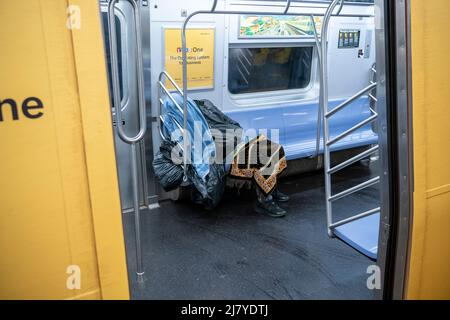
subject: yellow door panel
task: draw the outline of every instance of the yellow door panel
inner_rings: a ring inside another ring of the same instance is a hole
[[[450,299],[450,251],[448,247],[450,238],[450,168],[448,161],[450,154],[450,90],[448,89],[450,69],[450,46],[448,39],[450,2],[446,0],[435,0],[429,1],[411,0],[411,26],[413,106],[414,172],[414,212],[410,263],[407,292],[407,297],[413,299]]]
[[[58,298],[128,298],[128,289],[120,209],[105,69],[98,8],[95,1],[74,1],[81,9],[81,28],[77,30],[67,27],[69,1],[53,0],[31,0],[25,1],[5,0],[0,2],[0,82],[0,190],[1,194],[0,209],[0,299]],[[72,265],[79,266],[81,273],[81,289],[67,289],[67,268]],[[102,162],[109,176],[103,180],[89,175],[90,165]],[[97,88],[97,97],[93,98],[81,91],[79,81],[90,75],[89,85]],[[103,154],[88,153],[86,142],[94,136]],[[94,218],[107,215],[113,220],[106,225]],[[97,235],[106,229],[114,236],[113,240]],[[110,277],[111,271],[115,273],[114,286],[103,280]],[[101,122],[98,128],[92,127],[88,121]],[[100,188],[105,190],[101,196],[92,193]],[[97,248],[107,246],[101,257]],[[77,52],[76,48],[89,52],[89,60],[85,53]],[[90,34],[88,39],[83,38],[83,34]],[[91,112],[83,113],[88,107]]]

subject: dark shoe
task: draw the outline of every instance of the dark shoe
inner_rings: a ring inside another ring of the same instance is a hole
[[[254,208],[257,213],[260,213],[268,215],[272,217],[279,218],[284,217],[286,214],[286,210],[280,208],[272,198],[270,198],[270,200],[261,201],[257,201]]]
[[[275,189],[272,194],[273,197],[275,201],[280,202],[288,202],[290,199],[291,198],[287,195],[281,192],[277,189]]]

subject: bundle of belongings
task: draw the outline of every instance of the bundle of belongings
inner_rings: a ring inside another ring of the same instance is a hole
[[[282,146],[271,141],[262,134],[252,138],[245,136],[241,125],[224,114],[208,100],[196,100],[188,99],[187,135],[190,154],[188,160],[185,177],[183,157],[184,137],[182,128],[183,120],[183,97],[177,93],[172,93],[173,100],[165,98],[162,110],[162,125],[161,132],[163,139],[159,152],[155,156],[153,164],[156,177],[166,191],[174,190],[185,182],[193,186],[192,201],[209,209],[216,207],[222,198],[225,188],[227,177],[240,180],[253,181],[257,188],[258,201],[263,208],[274,204],[272,197],[283,202],[287,197],[276,190],[278,176],[287,168],[286,158]],[[285,214],[279,207],[274,210]]]

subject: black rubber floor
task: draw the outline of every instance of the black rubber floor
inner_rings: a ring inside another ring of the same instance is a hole
[[[163,202],[160,209],[142,212],[143,245],[146,276],[144,286],[137,286],[135,273],[136,269],[133,214],[125,214],[124,219],[131,295],[133,299],[371,299],[374,293],[366,288],[366,270],[373,262],[338,239],[330,239],[327,235],[323,180],[322,171],[283,179],[279,188],[291,196],[291,201],[283,207],[288,208],[288,215],[282,219],[271,218],[253,212],[253,193],[247,192],[238,195],[231,191],[227,192],[220,207],[211,212],[187,203]],[[336,219],[346,217],[374,207],[378,202],[378,189],[370,188],[339,202],[335,207]],[[371,168],[360,164],[350,168],[335,178],[336,192],[359,183],[372,175]]]

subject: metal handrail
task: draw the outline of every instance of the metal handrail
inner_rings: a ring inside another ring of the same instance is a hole
[[[158,83],[161,91],[163,91],[182,114],[184,113],[183,110],[171,93],[169,89],[164,85],[163,80],[164,77],[169,80],[179,94],[183,97],[183,92],[179,87],[174,79],[170,75],[167,71],[162,71],[159,76],[159,80]],[[164,124],[164,120],[162,116],[162,107],[164,103],[163,99],[161,97],[161,92],[160,90],[159,105],[159,120],[160,118],[159,130],[161,138],[165,139],[166,138],[162,132],[162,128]],[[173,119],[179,130],[183,133],[185,129],[174,119]],[[184,149],[178,141],[177,144],[184,153]]]
[[[131,146],[131,164],[132,176],[133,202],[135,217],[136,252],[137,268],[137,279],[138,283],[144,283],[144,268],[142,256],[140,221],[139,190],[138,182],[139,184],[137,165],[137,151],[136,144],[142,141],[145,135],[147,128],[146,121],[144,87],[142,53],[141,41],[140,8],[138,4],[133,0],[126,0],[133,6],[136,38],[137,84],[138,82],[138,102],[139,124],[139,132],[134,136],[129,136],[125,133],[122,121],[122,117],[118,63],[117,50],[117,43],[115,17],[114,6],[120,0],[111,0],[108,6],[108,21],[110,44],[111,68],[111,73],[113,93],[113,103],[116,113],[118,135],[123,141]]]
[[[320,94],[319,97],[319,104],[317,112],[316,131],[316,148],[315,153],[310,157],[313,158],[317,157],[317,169],[319,169],[320,165],[320,159],[319,155],[321,139],[320,140],[322,118],[320,105],[321,105],[320,99],[322,98]],[[314,15],[310,15],[316,47],[318,59],[318,65],[320,66],[322,62],[321,43],[318,34],[315,20],[314,19]],[[320,76],[320,82],[319,84],[321,88],[322,86],[322,79]]]
[[[288,12],[291,4],[291,0],[287,0],[287,3],[285,9],[283,13],[285,16]]]
[[[182,114],[183,114],[183,109],[181,107],[170,92],[164,85],[160,80],[158,83],[160,87],[169,98],[175,105]],[[160,108],[160,115],[162,110],[161,109],[161,105]]]
[[[317,157],[317,169],[321,168],[320,167],[320,156],[319,158],[321,140],[320,136],[321,136],[322,115],[322,111],[320,107],[322,104],[321,99],[323,98],[322,95],[319,95],[319,105],[317,113],[316,140],[316,148],[315,153],[310,157],[313,158]],[[320,40],[318,34],[315,21],[314,19],[314,15],[310,15],[311,22],[312,22],[314,37],[318,54],[318,62],[320,67],[322,63],[322,43],[321,41],[322,37],[322,33]],[[341,13],[344,4],[344,0],[342,0],[340,6],[336,14],[338,17]],[[320,89],[323,85],[322,77],[320,77]]]
[[[353,102],[375,88],[376,88],[377,84],[378,83],[373,83],[368,86],[357,93],[353,96],[349,98],[345,101],[336,107],[332,110],[326,113],[325,116],[329,118],[330,117],[342,109],[346,106]]]
[[[330,146],[341,140],[353,132],[376,120],[378,116],[378,114],[373,114],[373,115],[366,119],[362,121],[330,140],[327,140],[326,143],[327,146]]]
[[[214,0],[212,7],[211,12],[214,12],[217,6],[218,2],[218,0]]]
[[[372,209],[354,216],[339,221],[334,223],[331,225],[330,226],[331,229],[334,229],[338,227],[353,221],[372,215],[378,212],[380,212],[381,208],[379,207]]]
[[[160,121],[159,128],[159,132],[162,139],[166,139],[163,133],[162,129],[165,121],[162,115],[162,106],[164,105],[164,101],[161,95],[162,91],[172,102],[183,115],[183,110],[179,104],[175,99],[168,88],[164,85],[163,80],[165,77],[172,84],[177,92],[183,97],[183,93],[182,91],[174,79],[170,75],[167,71],[163,70],[159,76],[158,84],[160,88],[159,101],[159,117]],[[171,118],[182,134],[184,131],[184,129],[175,118]],[[179,142],[175,142],[183,153],[184,155],[184,148]],[[183,178],[185,182],[187,179],[186,174]]]
[[[181,126],[178,122],[177,120],[172,118],[172,119],[177,127],[178,127],[179,130],[182,131],[182,127]],[[163,116],[161,114],[159,117],[162,123],[165,124],[165,121]],[[166,138],[163,133],[160,127],[160,135],[163,139],[167,139]],[[178,141],[177,144],[179,144]]]
[[[366,188],[374,185],[379,183],[380,181],[380,177],[378,176],[371,179],[353,187],[334,195],[328,199],[330,201],[328,202],[333,202],[343,198],[349,195],[353,194]]]
[[[182,91],[179,87],[176,82],[170,75],[167,71],[162,71],[159,76],[159,79],[158,84],[160,88],[172,102],[182,114],[184,113],[183,109],[175,99],[168,88],[164,85],[163,80],[164,77],[168,79],[180,95],[183,96],[183,92]],[[162,107],[164,103],[164,101],[161,96],[161,92],[160,90],[159,100],[160,104],[159,109],[159,114],[161,117],[162,113]],[[181,131],[185,130],[180,126],[178,122],[176,121],[177,126],[178,126]]]
[[[328,36],[328,28],[332,13],[340,0],[334,0],[329,6],[326,12],[322,23],[321,38],[321,62],[320,66],[321,74],[321,97],[320,102],[321,104],[320,111],[323,116],[328,110],[328,56],[327,58],[328,46],[327,42]],[[332,231],[329,227],[332,223],[332,205],[330,200],[331,196],[331,177],[329,174],[325,174],[325,185],[326,207],[328,235],[332,237]],[[324,123],[323,127],[324,133],[324,167],[325,171],[330,170],[331,162],[329,151],[329,147],[326,143],[329,139],[328,119],[324,116]]]
[[[182,94],[183,96],[183,92],[176,82],[170,75],[167,71],[165,71],[165,70],[161,72],[159,76],[159,81],[162,82],[164,76],[165,77],[166,77],[171,83],[181,96]]]
[[[331,175],[347,167],[356,162],[374,154],[379,151],[379,146],[375,146],[331,168],[331,158],[330,149],[331,145],[337,142],[356,130],[374,121],[378,116],[377,112],[370,107],[368,108],[372,114],[369,118],[365,119],[332,139],[330,139],[329,125],[329,121],[332,116],[359,98],[366,94],[371,95],[371,91],[375,89],[377,85],[376,81],[370,81],[370,85],[360,91],[330,111],[328,111],[328,58],[327,54],[328,48],[327,42],[329,22],[335,8],[340,1],[339,14],[343,6],[344,0],[335,0],[329,6],[322,25],[321,43],[322,55],[321,74],[322,82],[320,100],[324,124],[324,157],[326,208],[328,236],[333,236],[334,230],[338,227],[351,222],[379,212],[381,208],[376,208],[333,223],[332,210],[332,203],[338,200],[372,186],[380,182],[380,175],[360,184],[334,195],[331,192]],[[377,98],[371,97],[375,102]]]
[[[182,128],[180,124],[179,124],[177,120],[172,118],[172,119],[180,131],[182,131]],[[159,132],[162,139],[166,139],[163,132],[162,131],[162,127],[160,126]],[[163,116],[161,114],[159,117],[162,124],[165,124],[165,121]],[[182,145],[178,142],[175,143],[180,147],[180,148],[183,152],[183,148]]]
[[[314,15],[310,15],[310,17],[313,29],[313,33],[315,41],[316,46],[318,51],[319,63],[321,63],[321,44],[319,38],[319,36],[317,30],[316,23],[314,19],[315,16]]]
[[[181,37],[182,43],[182,63],[183,85],[183,104],[184,116],[183,127],[187,128],[187,97],[188,93],[187,82],[187,54],[186,50],[187,46],[186,42],[186,32],[188,23],[194,16],[202,14],[214,14],[237,15],[276,15],[299,16],[312,16],[311,11],[307,13],[295,12],[297,13],[288,12],[291,4],[291,0],[287,0],[286,6],[282,12],[246,11],[215,10],[218,1],[214,0],[212,10],[201,10],[191,13],[184,21],[182,27],[182,33]],[[342,17],[373,17],[373,14],[341,14],[340,9],[341,11],[344,1],[345,0],[334,0],[332,4],[328,8],[324,14],[314,14],[313,16],[322,16],[327,17],[328,22],[331,16]],[[339,1],[342,1],[340,8],[336,14],[333,14],[333,11]],[[184,139],[184,146],[185,150],[189,150],[190,148],[188,139]],[[186,152],[184,156],[184,163],[187,163],[188,152]],[[318,41],[318,37],[316,33],[315,39]],[[322,47],[322,53],[323,51],[323,46]]]
[[[340,4],[340,6],[338,10],[337,14],[338,16],[341,12],[343,8],[344,4],[344,1],[346,0],[342,0]]]
[[[374,154],[379,151],[379,146],[377,145],[347,160],[332,168],[326,173],[331,174],[332,174],[342,170],[353,164],[370,156]]]
[[[141,36],[140,15],[140,9],[135,0],[126,0],[132,5],[134,10],[136,35],[136,57],[137,65],[138,99],[139,121],[139,132],[134,136],[128,136],[124,131],[122,120],[122,111],[120,105],[120,90],[117,51],[117,45],[116,28],[114,12],[114,5],[120,0],[112,0],[108,6],[109,33],[110,41],[112,81],[113,93],[113,102],[116,112],[118,132],[121,139],[128,144],[132,144],[141,140],[144,136],[146,132],[146,120],[145,107],[144,86],[142,56]]]

